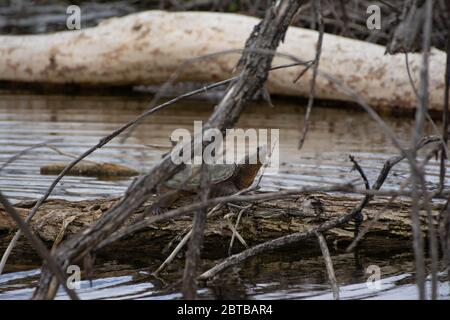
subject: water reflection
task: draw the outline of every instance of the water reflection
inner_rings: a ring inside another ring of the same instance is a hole
[[[333,299],[322,258],[306,250],[289,255],[273,254],[254,258],[240,266],[227,271],[218,279],[208,282],[206,286],[202,285],[198,292],[199,296],[205,299]],[[182,262],[176,260],[178,271],[165,272],[160,278],[155,278],[149,274],[157,267],[158,259],[148,259],[145,267],[134,264],[122,264],[118,261],[103,262],[96,266],[93,282],[83,280],[77,292],[82,299],[111,299],[115,300],[126,299],[181,299],[179,280],[182,275]],[[353,254],[336,254],[332,257],[339,285],[341,299],[417,299],[417,289],[414,282],[413,266],[410,262],[413,255],[409,253],[391,253],[391,257],[395,262],[373,256],[374,252],[364,253],[365,267],[375,264],[381,267],[381,280],[379,288],[367,285],[367,274],[355,275],[351,266]],[[0,276],[0,299],[30,299],[40,273],[39,268],[9,273]],[[450,299],[450,289],[446,274],[442,273],[439,276],[439,299]],[[69,299],[62,289],[57,292],[56,299]],[[212,266],[215,261],[206,259],[203,264],[204,268]],[[428,294],[431,289],[430,276],[427,280]]]

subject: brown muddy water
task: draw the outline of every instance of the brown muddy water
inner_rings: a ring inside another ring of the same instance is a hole
[[[382,131],[365,113],[353,108],[340,109],[322,106],[313,110],[309,135],[302,151],[296,150],[305,111],[304,103],[294,100],[274,100],[274,109],[261,102],[254,102],[247,107],[236,128],[280,129],[280,168],[277,174],[264,176],[261,183],[263,190],[276,190],[311,185],[321,186],[358,179],[347,156],[353,155],[364,169],[370,181],[374,181],[385,160],[396,154],[395,148],[386,140]],[[79,155],[113,130],[145,110],[150,97],[141,95],[125,96],[29,95],[4,92],[0,94],[0,165],[16,153],[32,145],[49,139],[62,138],[55,146],[65,152]],[[320,251],[315,244],[308,243],[302,246],[254,258],[242,265],[226,272],[219,280],[201,287],[199,294],[205,298],[296,299],[332,299]],[[388,241],[362,246],[357,254],[343,254],[339,248],[331,248],[342,299],[413,299],[417,298],[409,241]],[[83,299],[176,299],[181,297],[177,283],[181,276],[183,259],[179,259],[158,279],[150,275],[164,259],[163,255],[144,255],[140,252],[122,254],[118,252],[105,254],[97,260],[93,287],[85,280],[78,292]],[[91,156],[90,160],[118,163],[146,172],[160,159],[163,151],[150,148],[145,144],[168,145],[170,132],[179,127],[192,128],[193,120],[206,120],[214,104],[207,101],[189,100],[167,108],[151,116],[123,143],[117,138]],[[0,188],[13,202],[40,197],[55,177],[39,175],[39,167],[45,164],[71,160],[49,149],[41,148],[23,156],[0,173]],[[123,194],[132,179],[108,181],[90,177],[65,176],[51,197],[78,200],[113,196]],[[33,258],[12,259],[4,275],[0,275],[0,299],[16,299],[29,298],[38,278],[39,262]],[[402,143],[409,145],[412,121],[411,117],[383,117]],[[388,189],[397,188],[408,176],[408,163],[401,163],[392,172],[384,187]],[[369,288],[365,283],[370,274],[365,272],[370,264],[381,267],[381,289]],[[438,162],[432,159],[427,167],[427,180],[430,188],[435,187],[439,173]],[[225,255],[206,255],[201,270],[205,270]],[[443,274],[440,286],[441,299],[450,299],[448,283]],[[62,291],[57,298],[67,298]],[[427,127],[427,134],[433,134],[432,129]]]

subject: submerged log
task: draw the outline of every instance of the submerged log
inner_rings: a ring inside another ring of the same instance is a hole
[[[115,178],[135,176],[139,175],[139,172],[136,170],[122,165],[110,163],[97,163],[85,161],[81,161],[72,168],[67,174],[70,175],[89,176],[107,178]],[[51,163],[53,164],[43,165],[40,169],[40,173],[44,175],[58,175],[64,170],[68,163]]]
[[[107,19],[94,28],[43,35],[21,36],[0,36],[0,81],[93,85],[135,85],[164,83],[175,70],[186,60],[209,54],[232,49],[242,49],[247,38],[258,19],[241,15],[220,13],[147,11],[118,18]],[[372,106],[384,108],[415,108],[416,99],[408,78],[403,55],[384,55],[385,47],[365,42],[326,34],[323,41],[322,55],[319,69],[336,77],[355,90]],[[211,82],[229,78],[240,54],[235,53],[217,56],[188,65],[180,75],[179,81]],[[304,67],[295,67],[272,71],[266,84],[270,93],[294,96],[308,96],[311,69],[296,83],[292,82]],[[317,36],[317,31],[290,27],[283,44],[279,47],[278,52],[293,55],[305,60],[314,59]],[[430,59],[430,109],[443,110],[445,52],[433,49]],[[316,86],[316,98],[349,101],[349,97],[339,92],[330,81],[319,75]],[[421,62],[420,54],[410,54],[409,58],[414,79],[418,79]],[[288,58],[276,57],[273,66],[292,62]]]
[[[260,243],[281,236],[314,228],[325,221],[345,214],[360,202],[356,197],[316,193],[308,195],[300,195],[296,198],[274,200],[257,203],[246,213],[242,217],[238,230],[248,244]],[[101,217],[119,198],[71,202],[64,200],[49,200],[45,202],[31,223],[31,227],[38,236],[50,245],[55,242],[59,243],[63,238],[79,232]],[[370,230],[368,236],[373,238],[394,239],[411,239],[410,202],[406,200],[398,200],[390,204],[387,199],[379,198],[373,200],[363,211],[365,219],[362,228],[373,220],[375,216],[379,214],[379,219]],[[153,246],[153,250],[160,250],[192,224],[192,216],[183,216],[176,219],[160,222],[142,231],[122,239],[117,245],[121,246],[125,245],[130,250],[137,249],[141,246]],[[210,218],[205,233],[206,241],[220,247],[227,246],[232,235],[226,216],[233,209],[227,208]],[[350,223],[326,232],[327,239],[346,243],[353,239],[354,224]],[[7,245],[6,236],[16,230],[14,223],[0,206],[0,242],[6,242],[0,246]],[[25,201],[15,205],[20,214],[25,218],[35,201]],[[145,207],[151,205],[151,201],[129,218],[125,226],[140,217]],[[441,205],[433,205],[433,214],[437,216]],[[426,213],[422,212],[423,221],[426,221]],[[26,245],[26,240],[22,240],[22,245]]]

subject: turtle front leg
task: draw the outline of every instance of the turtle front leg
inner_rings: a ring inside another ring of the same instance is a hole
[[[211,191],[211,197],[220,197],[229,196],[239,192],[239,189],[231,182],[225,182],[214,186]]]
[[[216,186],[216,188],[212,190],[212,197],[221,197],[234,195],[240,191],[241,190],[232,183],[233,182],[227,182]],[[231,201],[231,203],[240,207],[244,207],[248,204],[246,202],[236,201]]]
[[[168,209],[172,206],[174,202],[178,200],[180,196],[180,193],[176,191],[170,191],[160,195],[159,199],[154,203],[146,210],[145,215],[159,215],[164,213],[168,211]]]

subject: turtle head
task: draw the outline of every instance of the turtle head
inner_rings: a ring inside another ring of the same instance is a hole
[[[257,148],[256,153],[249,154],[245,156],[237,166],[237,171],[234,179],[234,183],[236,187],[240,190],[247,188],[252,184],[259,170],[263,164],[266,157],[267,150],[266,146],[261,146]]]

